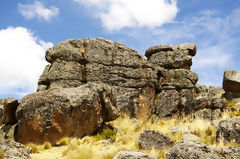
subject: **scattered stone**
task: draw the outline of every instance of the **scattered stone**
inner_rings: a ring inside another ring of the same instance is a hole
[[[113,159],[158,159],[142,152],[136,151],[132,151],[124,150],[126,151],[121,151],[115,155]]]
[[[21,101],[16,113],[18,122],[17,135],[17,141],[25,144],[31,142],[38,144],[43,144],[44,141],[48,141],[53,144],[61,138],[66,136],[71,137],[81,137],[92,134],[96,130],[105,122],[110,121],[118,117],[118,111],[115,105],[116,101],[110,87],[104,84],[89,83],[82,86],[74,88],[65,88],[51,89],[44,91],[42,91],[25,96]]]
[[[101,144],[104,146],[108,146],[113,144],[109,141],[107,140],[106,140],[102,141],[101,140]]]
[[[144,130],[140,135],[138,139],[137,138],[138,144],[138,146],[142,149],[146,150],[150,150],[154,148],[155,149],[162,149],[164,148],[173,146],[174,143],[169,137],[162,133],[154,130]]]
[[[24,145],[21,144],[13,141],[11,140],[1,140],[0,138],[0,151],[1,149],[4,153],[4,155],[3,159],[31,159],[31,157],[29,155],[28,150],[27,152],[24,148]]]
[[[240,149],[239,147],[226,149],[217,149],[209,147],[207,145],[200,143],[196,141],[188,140],[183,140],[179,142],[167,153],[166,158],[167,159],[240,159],[238,158],[239,156]]]
[[[240,144],[240,118],[230,118],[220,121],[219,126],[218,124],[217,136],[217,140],[219,140],[222,136],[225,140],[229,141],[234,140],[232,141],[236,141],[235,142]]]
[[[240,93],[240,72],[236,72],[238,71],[228,69],[228,71],[227,69],[224,73],[223,85],[223,89],[226,91],[224,92],[231,92]]]

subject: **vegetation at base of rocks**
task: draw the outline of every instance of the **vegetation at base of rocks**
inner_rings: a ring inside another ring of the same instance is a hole
[[[25,148],[30,147],[32,149],[31,153],[39,153],[41,151],[47,150],[52,148],[52,146],[50,142],[43,142],[45,143],[41,145],[37,145],[33,143],[29,143],[24,146]]]
[[[115,141],[117,132],[116,130],[108,128],[104,129],[103,129],[102,133],[97,133],[97,135],[93,137],[98,141],[101,140],[110,140],[111,142]]]
[[[198,141],[208,145],[212,147],[223,148],[233,146],[240,146],[240,145],[232,141],[231,142],[227,142],[222,139],[217,143],[216,138],[217,127],[214,126],[210,120],[206,120],[199,118],[193,118],[191,115],[180,118],[174,117],[170,119],[158,119],[155,115],[151,116],[149,120],[144,121],[132,119],[127,115],[122,115],[117,119],[108,123],[115,128],[114,130],[110,129],[104,129],[103,132],[95,136],[87,136],[81,139],[72,138],[64,138],[59,140],[59,145],[67,145],[65,149],[62,152],[62,158],[65,159],[112,159],[119,151],[124,150],[138,150],[146,153],[156,157],[159,159],[165,159],[166,154],[168,153],[169,149],[157,150],[143,150],[139,148],[136,140],[139,136],[142,131],[146,129],[153,129],[161,132],[165,134],[171,138],[175,143],[181,141],[184,134],[190,133],[195,135],[199,137]],[[233,111],[229,110],[224,112],[219,120],[221,120],[232,117],[239,117],[240,115],[239,111]],[[107,145],[102,144],[103,140],[109,139],[109,137],[114,136],[114,140],[113,140]]]
[[[4,151],[0,150],[0,159],[3,159],[4,155]]]
[[[62,138],[61,139],[57,141],[56,146],[64,146],[69,145],[70,141],[70,138],[66,137]]]

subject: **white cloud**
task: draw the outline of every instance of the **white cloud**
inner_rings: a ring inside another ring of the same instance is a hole
[[[19,11],[26,19],[32,19],[36,17],[40,19],[41,19],[45,20],[49,22],[50,21],[52,17],[57,16],[59,13],[59,9],[57,7],[53,6],[49,7],[51,8],[46,8],[43,4],[37,1],[36,1],[32,4],[24,4],[18,3]]]
[[[1,42],[0,48],[1,52],[0,65],[0,96],[6,94],[10,94],[16,96],[20,96],[27,94],[27,93],[36,91],[37,83],[40,76],[46,64],[47,64],[44,57],[46,49],[53,46],[53,44],[49,42],[45,42],[34,36],[32,32],[22,27],[18,27],[14,28],[10,26],[9,28],[0,30],[0,44]]]
[[[127,27],[143,27],[154,28],[173,21],[176,16],[178,12],[177,4],[177,0],[73,0],[84,5],[91,8],[97,18],[100,18],[103,24],[103,27],[110,31],[117,30]]]

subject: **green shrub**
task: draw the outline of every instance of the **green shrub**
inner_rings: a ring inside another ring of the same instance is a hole
[[[95,136],[93,137],[97,140],[106,140],[115,141],[116,137],[116,132],[117,134],[116,130],[108,128],[104,129],[103,129],[102,133],[99,133]]]

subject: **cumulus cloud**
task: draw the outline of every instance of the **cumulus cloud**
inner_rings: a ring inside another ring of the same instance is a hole
[[[177,14],[178,13],[177,0],[74,0],[74,1],[82,4],[94,10],[94,13],[97,18],[100,18],[103,24],[103,27],[110,31],[117,30],[127,27],[143,27],[154,28],[173,21]]]
[[[53,6],[49,7],[51,8],[46,8],[43,4],[37,1],[36,1],[32,4],[24,4],[18,3],[19,11],[23,17],[24,16],[27,19],[32,19],[37,17],[37,18],[45,20],[49,22],[50,21],[52,17],[57,16],[59,13],[59,9],[57,7]]]
[[[14,28],[10,26],[9,28],[0,30],[0,44],[1,42],[0,48],[1,52],[0,65],[0,96],[3,97],[7,94],[10,94],[16,97],[20,97],[30,92],[36,92],[37,82],[46,64],[47,64],[44,57],[46,49],[53,46],[53,44],[49,42],[45,42],[39,39],[38,37],[34,36],[32,32],[22,27],[18,27]]]

